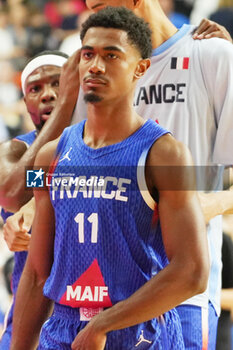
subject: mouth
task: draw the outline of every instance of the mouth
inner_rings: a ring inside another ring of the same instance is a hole
[[[44,121],[48,120],[54,108],[55,107],[51,107],[44,109],[41,114],[41,119]]]
[[[84,79],[84,85],[90,88],[98,87],[102,85],[106,85],[108,83],[105,80],[97,78],[88,78]]]

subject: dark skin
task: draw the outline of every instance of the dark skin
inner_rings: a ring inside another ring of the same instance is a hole
[[[42,146],[49,141],[54,139],[60,135],[64,128],[70,124],[73,111],[77,100],[79,88],[78,70],[79,56],[79,52],[76,52],[67,62],[60,71],[59,67],[49,66],[45,71],[45,68],[39,68],[34,76],[28,78],[26,83],[30,85],[26,87],[25,102],[32,119],[39,133],[33,144],[28,150],[23,143],[14,140],[1,144],[0,149],[0,205],[9,211],[15,212],[21,208],[32,196],[32,191],[25,191],[25,167],[32,167],[37,153]],[[49,80],[45,81],[45,73],[50,75]],[[61,78],[59,82],[59,75],[62,70]],[[60,94],[58,97],[58,88]]]
[[[27,78],[26,85],[26,94],[24,99],[27,109],[36,128],[39,133],[46,121],[50,116],[56,104],[57,99],[59,94],[59,84],[60,74],[61,68],[54,66],[44,66],[37,69]]]
[[[59,80],[61,71],[61,67],[51,66],[43,66],[35,70],[28,78],[26,82],[26,94],[24,99],[28,111],[35,126],[38,134],[42,127],[54,108],[58,97],[59,87]],[[0,159],[2,180],[1,189],[5,190],[5,187],[13,184],[12,181],[14,181],[14,185],[10,191],[16,191],[15,186],[15,180],[16,176],[19,176],[19,170],[17,166],[27,149],[26,144],[17,140],[12,140],[1,145],[0,150],[1,155]],[[3,202],[8,199],[2,195],[1,199]],[[46,116],[45,111],[50,114]]]
[[[54,66],[42,66],[35,70],[28,78],[26,82],[26,93],[24,99],[28,111],[38,133],[39,133],[46,121],[50,116],[56,104],[59,93],[59,83],[61,68]],[[28,250],[30,239],[28,232],[30,230],[32,221],[34,216],[34,202],[30,201],[27,205],[29,209],[22,212],[18,212],[15,217],[9,217],[4,226],[4,238],[8,246],[11,251],[23,251]],[[21,159],[27,150],[26,144],[16,140],[12,140],[1,145],[0,149],[1,155],[1,159],[0,163],[2,167],[1,173],[10,178],[10,179],[17,175],[18,169],[16,165],[20,163]]]
[[[202,292],[206,287],[209,267],[208,258],[206,253],[207,245],[204,220],[196,193],[192,191],[184,191],[194,185],[194,177],[186,177],[182,169],[192,164],[190,154],[186,147],[169,135],[164,135],[152,147],[147,160],[150,169],[145,176],[151,193],[158,189],[160,197],[159,208],[164,244],[170,264],[128,298],[95,316],[75,338],[71,348],[77,350],[103,350],[105,346],[108,332],[137,324],[158,316],[195,294]],[[143,125],[144,121],[133,109],[132,104],[135,85],[139,77],[143,76],[149,66],[149,60],[142,60],[136,48],[129,44],[126,32],[116,29],[92,28],[87,31],[84,39],[79,70],[80,74],[80,81],[85,94],[89,95],[94,93],[100,98],[100,102],[88,103],[88,119],[85,125],[83,140],[90,147],[96,149],[119,142],[130,136]],[[55,233],[54,214],[48,191],[35,191],[36,211],[28,259],[20,283],[17,295],[11,349],[17,350],[26,349],[33,349],[41,326],[51,305],[51,301],[42,296],[42,288],[50,272],[53,260],[54,237]],[[173,179],[178,191],[172,191],[164,190],[171,180],[171,176],[168,166],[162,181],[154,170],[156,165],[166,166],[170,165],[179,166],[181,179],[186,179],[181,188],[180,180]],[[55,140],[44,146],[39,153],[34,164],[39,167],[50,164],[59,140]],[[173,293],[169,293],[172,287]]]
[[[195,31],[193,37],[195,39],[207,39],[215,37],[221,38],[229,41],[232,42],[232,39],[230,34],[226,29],[225,27],[215,22],[205,18],[205,19],[202,20],[198,27]]]

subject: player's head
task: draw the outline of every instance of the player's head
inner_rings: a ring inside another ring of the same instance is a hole
[[[137,81],[146,71],[150,64],[149,58],[152,52],[151,31],[147,23],[132,12],[124,7],[108,7],[90,16],[83,25],[80,36],[82,41],[81,57],[79,66],[80,74],[80,82],[83,88],[86,102],[98,102],[99,100],[116,98],[133,91]]]
[[[23,70],[21,77],[21,82],[24,99],[28,111],[37,130],[40,130],[50,115],[55,106],[59,91],[59,80],[61,72],[61,68],[67,60],[68,56],[62,52],[56,51],[44,51],[30,60]]]

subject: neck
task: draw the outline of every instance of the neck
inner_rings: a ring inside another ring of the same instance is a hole
[[[140,17],[144,18],[145,21],[149,23],[150,28],[152,31],[152,44],[154,49],[158,47],[167,40],[174,35],[177,31],[177,29],[171,22],[162,10],[158,0],[148,0],[146,1],[142,1],[141,5],[135,10],[135,14]]]
[[[136,114],[134,110],[132,104],[132,100],[130,104],[125,104],[121,102],[112,106],[111,104],[107,105],[104,103],[99,102],[94,104],[88,103],[87,114],[87,121],[85,125],[84,134],[83,138],[85,143],[90,147],[95,149],[107,146],[116,143],[121,142],[135,132],[144,122],[142,118]]]

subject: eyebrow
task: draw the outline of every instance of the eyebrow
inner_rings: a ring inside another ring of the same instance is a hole
[[[97,3],[97,4],[91,7],[91,9],[94,9],[98,7],[103,5],[103,3]]]
[[[103,50],[108,51],[116,51],[121,52],[123,53],[124,51],[118,47],[116,46],[106,46],[108,47],[104,47]],[[86,50],[94,50],[94,48],[90,46],[86,45],[82,47],[81,50],[81,51]]]

